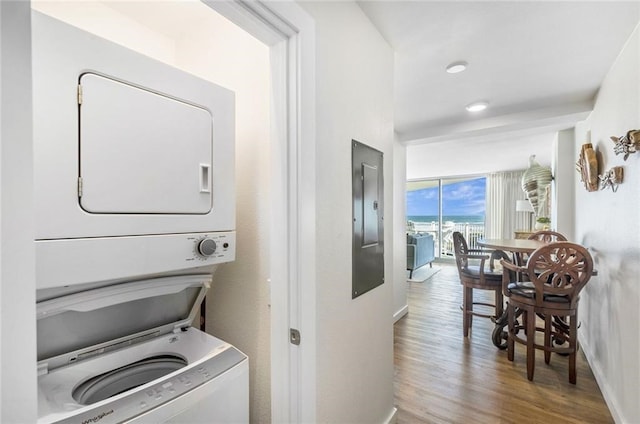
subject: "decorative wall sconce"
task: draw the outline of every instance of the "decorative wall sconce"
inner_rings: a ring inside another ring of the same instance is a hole
[[[629,155],[633,153],[637,152],[640,144],[640,130],[629,130],[624,136],[620,137],[610,136],[611,140],[615,143],[614,152],[616,155],[620,154],[624,154],[623,159],[626,161]]]
[[[616,192],[619,184],[623,182],[623,175],[624,177],[623,167],[619,166],[611,168],[608,172],[598,177],[600,181],[600,189],[603,190],[608,187],[611,187],[612,191]]]
[[[576,166],[577,171],[581,174],[581,180],[584,184],[586,190],[590,192],[598,190],[598,164],[596,154],[591,143],[587,143],[582,145],[581,151]]]

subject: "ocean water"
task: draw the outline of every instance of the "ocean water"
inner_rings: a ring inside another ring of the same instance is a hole
[[[450,221],[456,223],[483,224],[484,224],[484,215],[443,215],[442,220],[444,222]],[[438,216],[432,215],[428,215],[426,216],[407,216],[407,221],[412,221],[416,223],[425,223],[438,222]]]

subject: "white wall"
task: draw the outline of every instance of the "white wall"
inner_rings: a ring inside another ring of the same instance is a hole
[[[190,28],[176,44],[176,57],[178,66],[204,78],[214,81],[236,92],[236,196],[237,246],[236,261],[219,267],[214,277],[214,283],[207,297],[207,331],[237,346],[250,357],[250,378],[251,422],[267,423],[271,421],[270,394],[270,295],[268,282],[269,274],[270,178],[270,122],[269,107],[270,95],[269,48],[219,15],[210,13],[205,20]]]
[[[268,276],[269,272],[268,238],[270,202],[270,119],[269,112],[270,90],[270,75],[269,48],[203,4],[186,3],[180,17],[195,12],[195,19],[189,24],[177,20],[170,37],[144,25],[145,18],[136,4],[120,3],[117,11],[102,3],[64,2],[34,2],[35,9],[114,42],[233,90],[236,94],[236,208],[237,242],[236,261],[219,266],[207,299],[207,331],[235,345],[250,357],[250,409],[252,422],[269,423],[271,418],[270,395],[270,321]],[[176,5],[154,4],[156,12]]]
[[[74,1],[50,0],[40,1],[36,0],[31,2],[33,9],[68,23],[86,31],[124,46],[150,57],[169,64],[173,64],[175,60],[175,44],[174,40],[143,25],[130,17],[119,12],[97,1]]]
[[[530,155],[536,155],[536,161],[543,166],[548,166],[551,162],[553,152],[552,147],[555,137],[555,131],[550,131],[545,133],[525,136],[514,134],[501,135],[495,134],[489,137],[441,141],[418,145],[407,145],[407,180],[426,179],[453,176],[478,175],[493,172],[509,171],[525,169],[529,166],[528,162]]]
[[[408,313],[407,291],[406,250],[406,146],[400,143],[396,136],[396,140],[393,147],[393,211],[394,215],[393,224],[393,237],[394,241],[393,250],[393,273],[394,301],[393,316],[395,322],[404,316]]]
[[[354,2],[299,2],[315,18],[316,30],[317,143],[316,158],[317,182],[316,187],[317,273],[317,422],[332,423],[384,423],[393,412],[393,273],[393,168],[394,164],[393,129],[393,52]],[[351,299],[352,232],[351,144],[352,138],[384,152],[385,208],[385,283],[355,299]]]
[[[0,256],[0,423],[33,423],[37,419],[36,372],[35,250],[34,245],[33,184],[31,75],[30,10],[28,2],[0,2]]]
[[[628,129],[640,129],[640,30],[637,28],[605,79],[598,94],[594,109],[588,120],[576,127],[575,148],[577,153],[584,142],[591,142],[598,153],[600,174],[614,166],[624,166],[624,182],[614,194],[610,189],[587,193],[575,172],[576,202],[575,234],[577,241],[589,247],[593,255],[598,275],[591,280],[584,289],[580,304],[580,319],[582,323],[579,339],[612,413],[618,423],[640,423],[640,362],[637,355],[640,350],[640,289],[638,277],[640,273],[640,153],[632,154],[627,161],[613,154],[613,143],[608,137],[623,135]],[[565,163],[566,167],[573,167],[573,163]]]
[[[568,240],[575,240],[574,228],[575,204],[575,196],[576,188],[574,181],[575,167],[567,166],[576,160],[574,145],[575,133],[573,128],[559,131],[552,147],[554,152],[551,165],[554,180],[552,182],[551,215],[552,228],[566,236]]]

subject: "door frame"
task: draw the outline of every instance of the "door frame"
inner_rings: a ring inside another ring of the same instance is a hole
[[[271,145],[271,174],[272,207],[270,251],[271,327],[271,422],[314,422],[316,418],[316,299],[315,162],[315,26],[313,19],[294,1],[264,2],[249,0],[201,0],[210,7],[270,47],[272,92],[271,99],[272,140]],[[299,345],[290,344],[290,329],[298,329],[301,336]]]
[[[270,47],[273,84],[272,113],[274,126],[272,191],[273,201],[271,233],[271,397],[273,422],[314,422],[316,415],[316,349],[315,172],[315,27],[313,19],[294,1],[264,3],[252,0],[201,0]],[[11,290],[0,289],[0,303],[10,311],[18,311],[25,316],[35,317],[35,252],[33,248],[32,156],[31,127],[30,80],[30,0],[22,2],[3,2],[0,6],[0,30],[3,35],[1,61],[2,99],[0,112],[2,124],[0,165],[3,200],[12,195],[11,207],[1,207],[2,239],[0,255],[2,286],[11,286]],[[11,391],[2,390],[0,398],[0,416],[10,421],[31,422],[36,415],[35,409],[27,406],[37,404],[36,393],[33,384],[8,384],[18,380],[35,382],[35,369],[30,366],[35,360],[35,327],[34,323],[19,327],[23,338],[30,344],[14,344],[0,351],[0,364],[12,363],[22,378],[15,379],[15,372],[2,373],[0,387],[13,386]],[[289,344],[289,328],[295,328],[301,331],[301,345]],[[5,338],[12,323],[0,326],[0,334]],[[5,107],[14,100],[25,108]]]
[[[31,14],[30,1],[0,1],[0,236],[0,309],[3,315],[0,324],[0,422],[36,422],[37,414],[36,325],[35,254],[34,241],[35,229],[34,218],[32,104],[31,57]],[[20,317],[17,321],[10,317]]]

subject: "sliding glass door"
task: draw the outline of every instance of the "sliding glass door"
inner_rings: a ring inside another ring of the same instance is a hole
[[[428,232],[433,234],[436,245],[437,256],[441,258],[453,257],[453,245],[452,238],[453,232],[458,231],[463,234],[471,248],[477,247],[476,240],[484,236],[486,183],[486,177],[447,178],[415,181],[407,182],[407,217],[408,227],[417,232]]]

